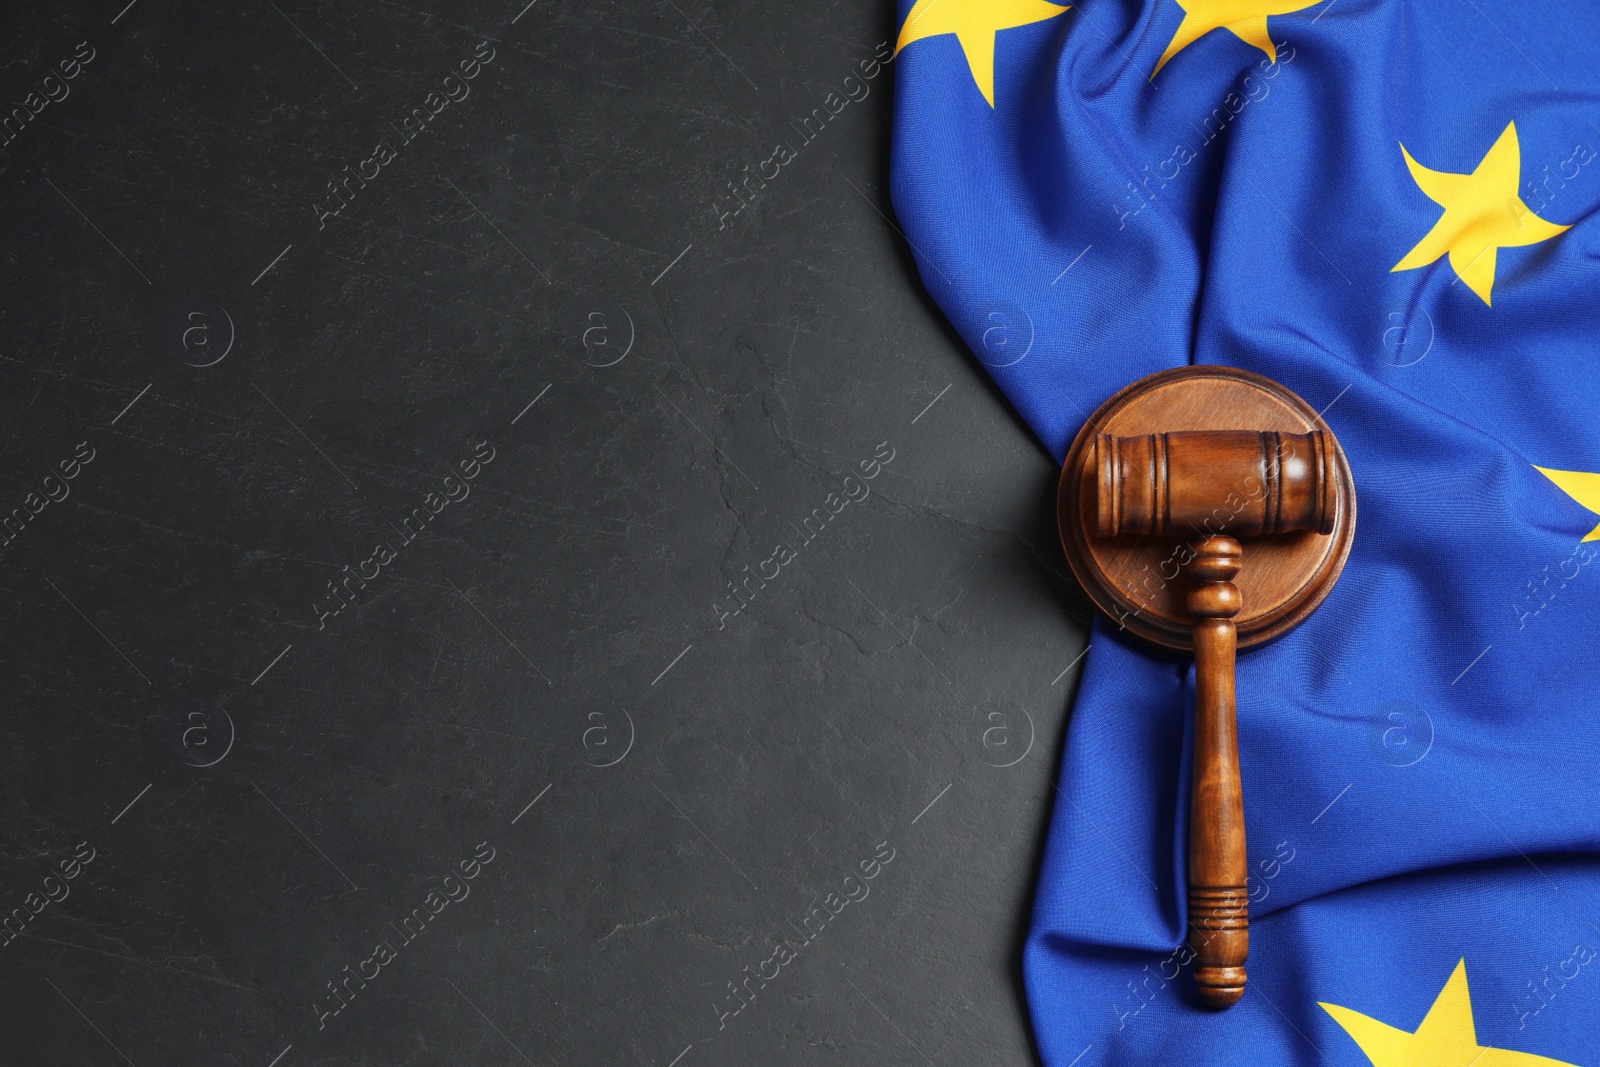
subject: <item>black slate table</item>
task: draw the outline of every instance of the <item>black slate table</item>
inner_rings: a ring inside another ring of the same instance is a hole
[[[1025,1064],[1033,1061],[1018,958],[1085,627],[1053,533],[1053,466],[925,295],[887,198],[894,14],[884,3],[353,3],[76,0],[4,13],[0,185],[6,205],[0,331],[0,676],[4,681],[0,1038],[5,1063],[90,1065]],[[999,344],[1026,345],[1027,324],[1001,310]]]

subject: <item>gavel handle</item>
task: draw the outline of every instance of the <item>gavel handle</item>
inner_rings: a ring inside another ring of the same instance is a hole
[[[1188,852],[1188,900],[1189,946],[1195,957],[1194,975],[1199,998],[1210,1007],[1227,1007],[1242,998],[1246,982],[1245,962],[1248,954],[1248,872],[1242,790],[1238,753],[1235,690],[1236,616],[1243,602],[1231,580],[1241,568],[1241,544],[1230,536],[1204,538],[1194,546],[1195,556],[1185,568],[1194,581],[1187,605],[1194,618],[1193,645],[1196,664],[1196,716]]]

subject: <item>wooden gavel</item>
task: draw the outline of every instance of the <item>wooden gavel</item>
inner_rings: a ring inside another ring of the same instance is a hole
[[[1188,939],[1198,997],[1209,1006],[1226,1008],[1245,992],[1248,948],[1248,867],[1236,720],[1235,661],[1237,647],[1275,638],[1310,614],[1331,587],[1348,553],[1354,524],[1354,487],[1343,452],[1330,432],[1312,428],[1317,416],[1284,387],[1244,371],[1193,367],[1152,376],[1113,397],[1078,435],[1062,474],[1063,543],[1076,573],[1095,604],[1129,629],[1171,648],[1193,649],[1196,673],[1194,739],[1187,857]],[[1101,432],[1142,428],[1162,414],[1167,422],[1254,421],[1301,426],[1296,430],[1178,429],[1167,432]],[[1235,580],[1244,564],[1240,538],[1253,538],[1252,567],[1240,581],[1254,591],[1249,605]],[[1174,405],[1173,389],[1188,390],[1187,404]],[[1180,572],[1188,579],[1186,590],[1171,587]],[[1265,400],[1239,386],[1270,394]],[[1289,418],[1270,402],[1290,407]],[[1234,408],[1211,406],[1231,398]]]
[[[1233,580],[1243,566],[1239,536],[1263,536],[1303,531],[1332,532],[1336,481],[1329,477],[1326,439],[1321,430],[1300,434],[1239,431],[1195,431],[1123,437],[1097,434],[1093,462],[1098,475],[1098,536],[1195,534],[1183,570],[1194,582],[1185,599],[1193,622],[1192,641],[1196,667],[1195,718],[1188,849],[1188,915],[1197,989],[1205,1002],[1222,1007],[1236,1002],[1244,992],[1248,949],[1248,875],[1242,789],[1237,742],[1235,678],[1236,630],[1233,618],[1244,605]]]

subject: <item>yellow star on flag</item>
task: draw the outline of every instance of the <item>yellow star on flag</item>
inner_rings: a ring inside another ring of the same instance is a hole
[[[1541,219],[1519,198],[1520,148],[1515,123],[1511,121],[1470,175],[1432,170],[1419,164],[1401,144],[1401,149],[1412,176],[1419,188],[1446,211],[1434,226],[1390,272],[1408,270],[1432,264],[1448,252],[1452,269],[1485,303],[1491,305],[1498,248],[1527,246],[1547,240],[1571,228]]]
[[[1592,512],[1600,515],[1600,473],[1558,470],[1534,466],[1575,501]],[[1600,540],[1600,524],[1581,539],[1585,542]]]
[[[1271,62],[1277,62],[1276,48],[1268,33],[1267,17],[1296,12],[1313,6],[1323,0],[1176,0],[1185,16],[1151,76],[1151,80],[1178,52],[1213,30],[1226,29],[1246,43],[1263,51]]]
[[[910,44],[922,39],[949,34],[957,35],[975,83],[992,109],[995,105],[994,88],[994,59],[996,35],[999,31],[1054,18],[1070,8],[1039,0],[917,0],[904,23],[896,47],[896,55]]]
[[[1478,1045],[1464,959],[1461,960],[1415,1032],[1406,1032],[1348,1008],[1318,1002],[1358,1044],[1374,1067],[1560,1067],[1575,1067],[1568,1062],[1522,1052]]]

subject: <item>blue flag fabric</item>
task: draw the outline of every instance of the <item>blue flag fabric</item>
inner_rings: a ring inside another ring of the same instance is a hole
[[[1038,0],[900,0],[892,197],[926,286],[985,367],[1057,460],[1096,405],[1139,376],[1191,362],[1237,365],[1281,381],[1324,412],[1354,468],[1361,516],[1347,570],[1319,612],[1283,640],[1240,656],[1238,715],[1252,878],[1250,986],[1236,1007],[1207,1011],[1184,989],[1184,852],[1193,666],[1096,622],[1072,717],[1023,966],[1038,1046],[1048,1067],[1247,1064],[1503,1067],[1600,1063],[1600,491],[1600,5],[1586,0],[1099,0],[1072,9]]]

